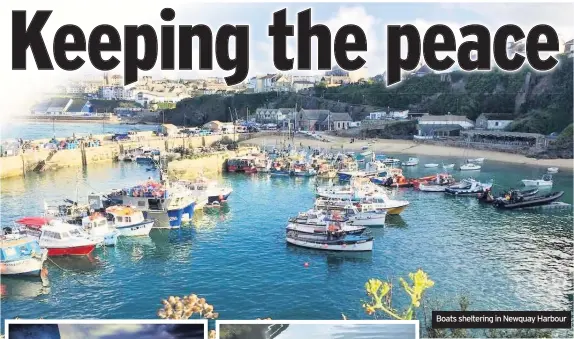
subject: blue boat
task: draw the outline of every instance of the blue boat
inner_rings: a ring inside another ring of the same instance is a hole
[[[47,259],[48,250],[40,248],[38,241],[34,238],[19,234],[8,234],[0,236],[0,259],[2,266],[2,270],[0,270],[0,274],[5,275],[17,275],[40,276],[44,261]]]

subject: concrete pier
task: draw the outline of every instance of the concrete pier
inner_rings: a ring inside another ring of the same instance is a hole
[[[149,147],[159,149],[163,151],[182,146],[186,148],[195,148],[205,146],[209,146],[223,139],[239,141],[249,139],[249,135],[243,134],[228,134],[224,135],[216,135],[179,138],[142,137],[137,140],[121,142],[111,142],[111,135],[103,136],[98,136],[103,142],[101,146],[95,147],[86,147],[82,144],[78,149],[62,150],[52,150],[48,149],[32,150],[27,150],[18,155],[3,157],[0,158],[0,179],[20,176],[24,176],[28,173],[35,170],[42,171],[54,170],[60,168],[67,167],[80,166],[84,167],[90,164],[94,163],[110,161],[116,161],[119,154],[126,150],[133,149],[140,147]]]

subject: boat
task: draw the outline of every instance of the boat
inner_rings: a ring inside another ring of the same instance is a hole
[[[34,276],[40,276],[41,271],[48,255],[48,249],[41,249],[37,239],[23,234],[14,233],[0,235],[0,262],[2,266],[2,270],[0,270],[0,275],[8,275],[13,276],[17,275]]]
[[[360,234],[364,229],[364,227],[357,228],[357,226],[384,226],[387,212],[384,210],[378,210],[365,212],[348,202],[341,210],[335,210],[330,218],[336,219],[339,218],[344,218],[345,224],[348,227],[344,230],[350,234]],[[323,225],[329,217],[327,211],[324,209],[312,209],[306,212],[301,213],[296,217],[289,220],[292,223],[310,225]]]
[[[96,211],[101,211],[110,206],[115,205],[123,205],[134,206],[139,210],[143,212],[145,217],[156,220],[153,226],[155,228],[179,228],[184,223],[188,221],[192,218],[196,203],[195,198],[186,187],[181,184],[173,183],[166,179],[158,182],[150,180],[136,186],[114,191],[108,194],[104,195],[93,193],[88,196],[90,208]]]
[[[291,170],[293,176],[308,177],[315,176],[317,173],[317,171],[309,165],[304,163],[302,164],[295,164],[293,167],[292,172]]]
[[[135,161],[136,163],[145,165],[149,164],[153,164],[159,160],[160,155],[160,151],[155,149],[143,149],[141,154],[140,154],[135,157]]]
[[[436,168],[440,165],[436,163],[427,163],[429,164],[425,164],[424,167],[427,168]]]
[[[548,187],[554,186],[553,185],[553,180],[551,175],[547,174],[540,179],[530,180],[526,179],[522,180],[522,183],[526,186]]]
[[[418,190],[425,192],[444,192],[447,186],[443,185],[435,184],[428,184],[420,183],[418,186]]]
[[[211,180],[205,177],[200,177],[192,181],[182,180],[175,182],[182,185],[190,192],[190,194],[196,198],[196,204],[194,208],[196,210],[203,208],[205,205],[210,204],[216,201],[220,203],[226,202],[233,190],[231,187],[220,186],[216,180]]]
[[[364,212],[385,211],[390,215],[397,215],[403,212],[410,204],[408,201],[390,199],[386,194],[380,194],[375,198],[349,199],[343,199],[337,198],[333,199],[325,198],[318,198],[315,202],[315,208],[329,210],[344,210],[346,206],[350,203],[357,207],[359,211]]]
[[[110,226],[106,217],[102,214],[98,212],[94,212],[89,216],[82,218],[82,227],[85,232],[91,236],[96,239],[102,239],[103,244],[106,246],[116,246],[118,237],[121,233],[117,230]]]
[[[505,198],[510,195],[512,191],[516,192],[517,195],[523,197],[530,197],[534,196],[538,194],[539,190],[535,188],[536,189],[522,190],[511,190],[500,195],[498,198]],[[477,197],[478,200],[482,202],[490,203],[494,202],[497,198],[495,198],[492,194],[492,189],[488,189],[483,192],[484,193],[479,193]]]
[[[408,161],[403,163],[403,166],[415,166],[419,164],[419,159],[417,158],[409,158]]]
[[[324,250],[335,251],[351,251],[355,252],[360,251],[372,251],[373,247],[373,237],[367,234],[346,234],[342,231],[342,227],[339,221],[329,219],[327,224],[322,226],[324,234],[321,235],[311,234],[290,229],[286,229],[286,242],[290,244],[302,247]]]
[[[450,164],[444,164],[442,165],[443,169],[452,169],[456,166],[455,165],[454,163]]]
[[[493,206],[500,209],[514,209],[536,207],[540,206],[549,205],[555,202],[559,199],[564,195],[564,191],[554,192],[545,195],[539,196],[535,196],[525,197],[521,196],[513,190],[510,194],[503,198],[498,198],[493,201]]]
[[[481,168],[481,166],[474,163],[466,163],[468,164],[461,165],[460,168],[461,171],[478,170],[482,169]]]
[[[372,210],[365,213],[362,208],[350,204],[345,206],[343,211],[345,216],[349,221],[349,224],[356,226],[367,226],[371,227],[378,226],[378,227],[385,226],[385,223],[387,212],[386,210]]]
[[[559,168],[557,167],[549,167],[547,170],[547,172],[551,174],[555,174],[559,172]]]
[[[39,239],[39,246],[48,250],[48,256],[80,256],[87,255],[93,251],[100,242],[82,231],[80,227],[55,219],[52,220],[44,217],[26,217],[16,221],[22,228],[23,233]]]
[[[392,158],[385,158],[385,159],[381,161],[386,165],[392,165],[390,166],[402,164],[400,159]]]
[[[287,231],[296,231],[308,235],[309,237],[316,236],[320,238],[327,234],[326,226],[331,220],[325,211],[317,210],[312,209],[297,216],[289,219],[289,223],[287,227]],[[364,233],[367,227],[351,225],[348,218],[333,215],[332,220],[336,220],[340,225],[340,231],[346,234],[354,234],[356,235]]]
[[[337,171],[331,166],[327,164],[321,164],[317,173],[317,177],[323,179],[332,179],[337,177]]]
[[[446,187],[444,191],[445,193],[453,195],[476,195],[483,192],[488,189],[492,188],[492,183],[484,184],[477,181],[473,179],[464,179],[459,184]]]
[[[131,237],[136,236],[148,236],[154,223],[154,220],[145,219],[142,211],[140,211],[135,208],[128,206],[110,206],[105,210],[113,223],[114,228],[119,231],[121,236]]]
[[[473,159],[467,159],[467,163],[483,163],[485,160],[485,158],[477,158]]]
[[[257,157],[253,156],[243,156],[241,157],[237,157],[231,158],[226,161],[226,167],[228,172],[236,172],[253,173],[257,173]]]

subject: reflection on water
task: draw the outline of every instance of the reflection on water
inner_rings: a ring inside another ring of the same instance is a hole
[[[288,218],[313,207],[315,179],[272,178],[267,175],[224,175],[221,180],[233,187],[228,211],[198,213],[190,224],[178,230],[152,230],[149,238],[121,239],[116,248],[97,249],[93,254],[94,261],[71,263],[54,259],[62,269],[48,262],[51,292],[37,299],[35,291],[28,300],[7,298],[2,300],[2,317],[51,318],[84,318],[88,308],[92,318],[111,319],[153,319],[160,299],[171,295],[200,294],[216,307],[222,319],[252,319],[269,316],[275,319],[340,319],[341,312],[353,319],[366,319],[360,300],[364,297],[363,285],[370,278],[404,277],[422,267],[435,282],[427,297],[441,299],[450,307],[455,307],[456,297],[461,294],[469,296],[475,310],[516,310],[533,309],[562,310],[572,308],[567,296],[572,293],[573,251],[571,211],[536,212],[500,211],[478,203],[471,197],[457,198],[405,189],[393,190],[393,197],[410,201],[410,205],[400,216],[388,215],[386,228],[371,229],[375,240],[373,253],[332,253],[287,246],[285,242],[285,228]],[[65,169],[1,181],[3,227],[22,216],[41,214],[44,199],[49,202],[75,197],[77,169]],[[137,184],[154,174],[133,164],[108,164],[93,164],[79,175],[78,197],[85,198],[88,193]],[[541,177],[544,169],[486,162],[476,179],[486,181],[492,179],[501,187],[511,187],[523,179]],[[558,173],[554,178],[554,190],[565,190],[563,201],[572,203],[572,173]],[[414,177],[430,173],[420,167],[409,172]],[[450,161],[420,157],[421,163]],[[458,180],[470,174],[456,172],[455,176]],[[398,298],[396,307],[401,308],[403,300]]]
[[[21,277],[17,278],[2,276],[1,282],[2,288],[1,300],[4,302],[11,300],[27,300],[34,299],[49,294],[51,290],[48,282],[42,282],[40,278],[32,277]]]

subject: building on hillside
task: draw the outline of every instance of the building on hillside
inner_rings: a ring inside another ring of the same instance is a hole
[[[404,120],[408,119],[409,111],[410,110],[405,110],[401,111],[397,110],[390,110],[386,111],[382,111],[374,112],[369,113],[368,119],[371,120]]]
[[[107,100],[128,100],[133,99],[133,89],[129,89],[122,86],[102,86],[100,89],[100,98]]]
[[[69,94],[81,94],[85,93],[85,88],[82,84],[76,83],[71,83],[66,86],[66,93]]]
[[[433,74],[434,72],[425,64],[421,63],[417,69],[412,72],[413,75],[417,77],[421,77],[425,76],[429,74]]]
[[[116,107],[115,109],[114,107],[114,112],[117,116],[122,117],[133,117],[138,116],[142,113],[143,109],[139,107]]]
[[[475,124],[476,129],[497,130],[502,130],[509,126],[514,120],[514,115],[511,113],[482,113],[476,120],[476,126]]]
[[[46,100],[42,101],[33,106],[30,111],[30,114],[35,115],[45,115],[49,106],[50,106],[50,100]]]
[[[46,110],[46,114],[51,115],[61,115],[69,108],[73,101],[72,99],[68,98],[57,98],[50,100],[50,101],[49,105]]]
[[[417,137],[420,138],[451,137],[456,136],[460,136],[461,131],[473,128],[474,124],[472,121],[464,116],[450,115],[427,115],[419,118],[417,126]]]
[[[179,128],[176,126],[172,124],[162,124],[161,127],[161,133],[166,134],[164,135],[170,136],[177,135],[179,132]]]
[[[292,85],[292,89],[294,92],[298,92],[305,89],[314,87],[315,83],[310,81],[300,80],[302,81],[294,81]]]
[[[282,108],[274,109],[258,108],[255,114],[257,122],[262,123],[272,123],[281,124],[284,120],[292,118],[293,113],[295,112],[295,108]]]
[[[523,147],[527,148],[534,147],[545,149],[548,145],[548,137],[541,134],[516,132],[511,132],[496,130],[467,130],[461,132],[461,136],[463,136],[467,142],[476,143],[481,143],[514,149],[517,147]]]

